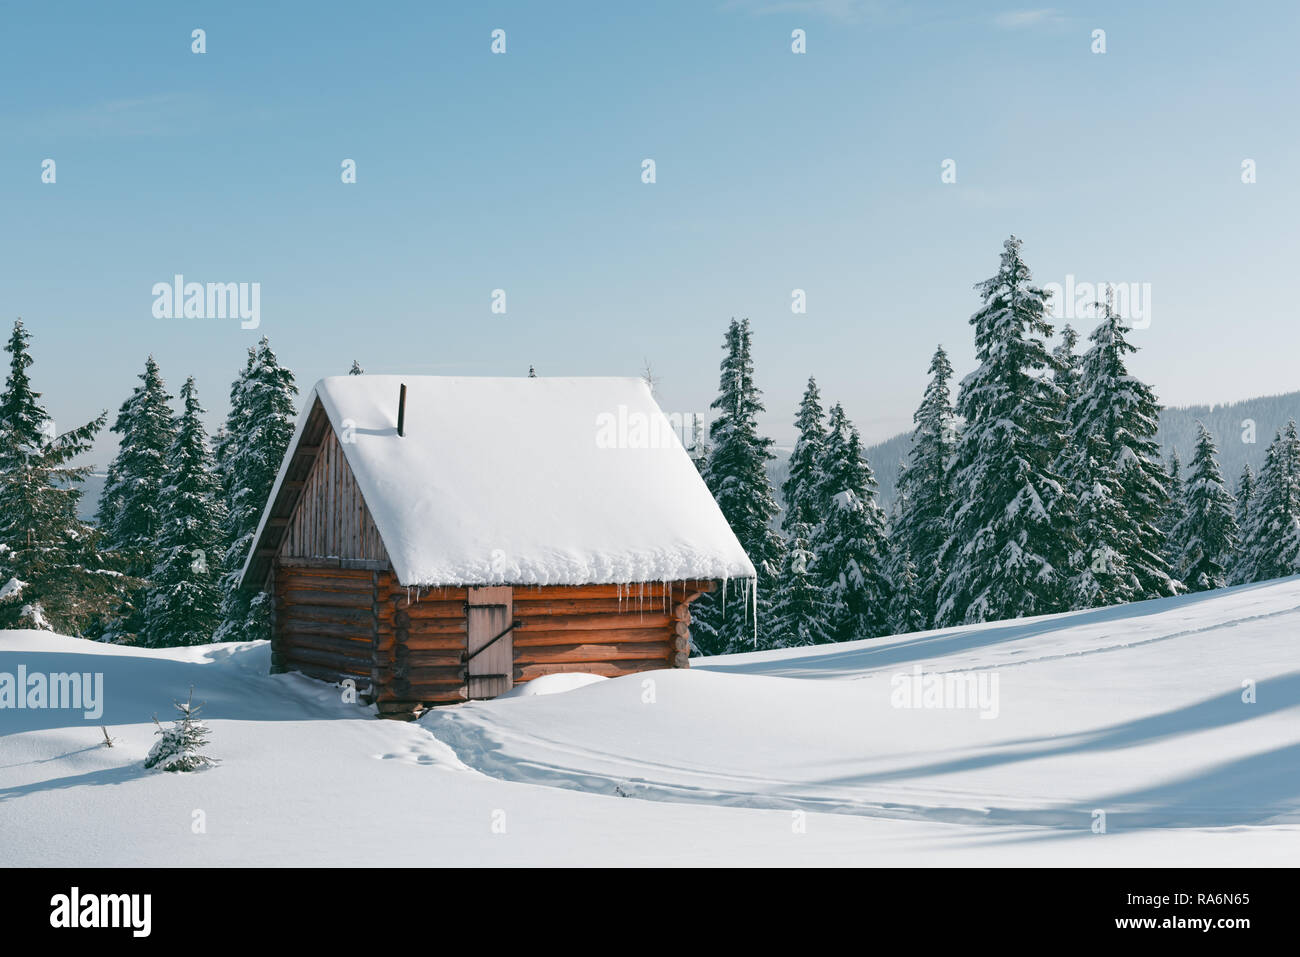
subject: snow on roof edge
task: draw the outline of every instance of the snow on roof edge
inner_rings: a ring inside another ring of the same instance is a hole
[[[645,582],[695,580],[729,581],[756,578],[756,570],[723,517],[701,476],[674,435],[678,455],[689,465],[689,481],[697,487],[688,493],[700,499],[700,506],[714,514],[706,516],[713,529],[701,529],[702,547],[675,559],[678,564],[669,577],[632,572],[626,567],[618,574],[565,575],[555,580],[541,580],[534,574],[518,578],[475,575],[458,575],[429,578],[404,564],[400,550],[389,546],[391,527],[376,505],[383,502],[384,494],[371,479],[367,465],[354,443],[342,442],[341,447],[388,551],[390,564],[401,585],[411,587],[456,587],[490,585],[510,585],[516,587],[539,587],[549,585],[618,584],[633,585]],[[355,388],[359,377],[335,376],[317,380],[306,397],[300,417],[253,538],[253,544],[241,570],[242,588],[281,491],[294,453],[300,442],[316,402],[320,402],[332,430],[338,435],[347,419],[328,386],[335,384]],[[642,389],[649,408],[659,416],[664,415],[642,380],[636,377],[556,377],[550,381],[595,383],[608,382]],[[367,376],[372,380],[391,379],[419,384],[422,380],[465,379],[471,381],[503,377]],[[504,382],[547,382],[547,376],[528,380],[518,377]]]

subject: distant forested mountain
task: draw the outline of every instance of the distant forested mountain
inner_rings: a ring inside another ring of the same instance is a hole
[[[1245,463],[1249,463],[1257,475],[1263,464],[1266,449],[1277,433],[1292,417],[1300,422],[1300,391],[1257,398],[1219,405],[1202,405],[1166,408],[1162,413],[1157,437],[1166,458],[1175,447],[1184,466],[1190,460],[1196,439],[1196,421],[1202,421],[1218,443],[1220,470],[1233,491]]]
[[[1249,463],[1257,475],[1263,464],[1265,451],[1276,434],[1293,417],[1300,423],[1300,395],[1299,391],[1223,404],[1164,408],[1157,437],[1165,460],[1175,448],[1184,466],[1191,460],[1196,440],[1196,421],[1202,421],[1218,443],[1220,468],[1230,489],[1235,491],[1237,481],[1245,464]],[[865,454],[879,484],[879,501],[886,514],[890,515],[895,500],[898,471],[910,448],[910,433],[903,433],[868,448]],[[774,449],[778,457],[768,468],[779,499],[781,484],[787,476],[789,449]]]

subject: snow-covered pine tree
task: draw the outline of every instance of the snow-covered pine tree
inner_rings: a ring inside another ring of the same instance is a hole
[[[1180,546],[1180,554],[1175,568],[1181,580],[1191,592],[1226,587],[1239,543],[1234,500],[1224,484],[1217,460],[1217,448],[1208,430],[1198,421],[1198,439],[1182,500],[1184,504],[1183,518],[1173,527],[1171,538]]]
[[[1060,390],[1064,401],[1061,408],[1062,417],[1066,416],[1070,407],[1082,392],[1082,370],[1081,359],[1077,352],[1078,333],[1067,323],[1061,330],[1061,341],[1052,352],[1057,364],[1053,374],[1054,381]]]
[[[757,415],[765,410],[754,380],[749,320],[731,320],[725,339],[718,397],[710,406],[718,412],[710,427],[710,453],[703,475],[723,514],[757,570],[757,590],[757,623],[754,618],[754,595],[736,587],[704,595],[693,604],[692,641],[701,654],[718,654],[752,648],[756,642],[755,628],[764,629],[771,598],[767,591],[782,567],[782,541],[770,525],[779,510],[765,466],[774,456],[770,450],[772,439],[758,435]]]
[[[175,438],[175,422],[168,394],[155,359],[149,355],[144,371],[139,377],[142,383],[122,405],[111,431],[121,435],[119,450],[109,467],[96,521],[103,535],[104,548],[116,555],[124,572],[136,580],[114,621],[109,623],[105,638],[129,639],[142,630],[146,580],[158,562],[157,537],[160,525],[160,493],[167,480],[167,456]]]
[[[182,411],[176,426],[176,435],[167,457],[167,482],[159,496],[158,562],[152,571],[146,592],[145,619],[141,634],[145,644],[152,647],[194,645],[210,642],[220,619],[220,566],[218,560],[227,517],[204,426],[195,383],[191,376],[181,389]]]
[[[1058,462],[1058,470],[1075,500],[1075,534],[1079,548],[1070,561],[1071,574],[1068,590],[1068,607],[1074,609],[1106,606],[1134,600],[1141,594],[1139,581],[1128,563],[1128,557],[1137,547],[1138,534],[1136,526],[1120,502],[1122,491],[1112,464],[1113,456],[1103,436],[1084,427],[1072,431]],[[1072,414],[1078,415],[1086,408],[1077,398],[1070,406]]]
[[[1097,305],[1102,319],[1089,337],[1092,345],[1083,360],[1083,392],[1078,401],[1082,408],[1071,415],[1075,434],[1096,432],[1107,442],[1118,481],[1120,502],[1137,529],[1137,541],[1126,561],[1140,582],[1141,594],[1137,598],[1155,598],[1179,593],[1183,586],[1171,575],[1166,555],[1166,537],[1161,527],[1170,501],[1167,473],[1155,441],[1160,407],[1152,388],[1127,372],[1125,356],[1137,349],[1127,341],[1124,321],[1115,312],[1109,300]]]
[[[1288,576],[1300,572],[1300,439],[1293,419],[1276,437],[1267,450],[1265,463],[1261,471],[1251,506],[1250,524],[1239,580],[1246,583]]]
[[[789,460],[789,473],[782,485],[782,495],[786,510],[782,518],[782,529],[793,537],[795,526],[805,526],[806,535],[821,520],[816,508],[816,498],[822,478],[821,470],[826,438],[825,413],[821,403],[819,390],[814,378],[810,376],[796,415],[795,424],[798,435]]]
[[[357,360],[353,360],[351,367],[349,371],[349,375],[363,375],[366,373]]]
[[[1182,547],[1174,535],[1174,530],[1185,515],[1183,469],[1180,457],[1176,448],[1171,450],[1167,465],[1168,485],[1167,483],[1168,502],[1161,516],[1160,528],[1165,537],[1165,555],[1172,574],[1177,574],[1177,566],[1182,553]]]
[[[1071,557],[1080,551],[1074,532],[1074,499],[1053,468],[1066,440],[1066,425],[1059,415],[1065,397],[1048,373],[1055,373],[1056,363],[1043,342],[1053,331],[1047,320],[1048,293],[1035,285],[1020,253],[1021,241],[1013,236],[1005,242],[997,274],[976,286],[985,304],[971,317],[980,367],[961,382],[956,412],[964,421],[950,470],[953,493],[947,524],[950,531],[938,559],[945,572],[935,620],[940,624],[986,621],[1052,612],[1066,609]]]
[[[297,388],[292,373],[280,364],[264,336],[255,350],[250,348],[246,368],[231,388],[230,410],[225,427],[226,441],[217,453],[228,520],[223,563],[221,621],[215,641],[255,640],[269,637],[270,599],[265,592],[253,593],[238,587],[240,575],[283,458],[296,427]]]
[[[1137,581],[1125,557],[1136,545],[1136,528],[1121,506],[1119,483],[1110,466],[1112,456],[1104,438],[1084,424],[1078,428],[1070,416],[1086,416],[1087,406],[1079,401],[1083,391],[1082,361],[1076,350],[1079,335],[1068,324],[1061,331],[1061,343],[1052,351],[1057,364],[1053,378],[1064,400],[1063,412],[1068,428],[1066,443],[1055,468],[1075,499],[1076,533],[1080,548],[1071,558],[1068,600],[1069,608],[1090,608],[1130,601],[1140,593]]]
[[[805,523],[795,523],[791,528],[779,580],[776,586],[769,619],[764,628],[767,647],[797,647],[831,642],[834,636],[828,631],[831,609],[813,567],[815,561],[810,544],[811,531]]]
[[[193,688],[186,703],[173,702],[180,715],[174,720],[172,729],[164,729],[155,716],[156,734],[161,736],[154,744],[146,758],[143,766],[170,772],[189,772],[215,765],[216,760],[203,754],[202,750],[209,742],[209,729],[200,718],[202,707],[192,702]]]
[[[953,371],[945,350],[940,346],[933,355],[929,368],[930,378],[921,403],[913,417],[915,427],[905,469],[900,472],[898,484],[899,513],[891,534],[892,541],[901,544],[918,577],[918,615],[924,629],[934,620],[939,586],[943,576],[939,563],[939,555],[948,533],[947,524],[952,498],[947,469],[955,447],[956,430],[950,390]]]
[[[923,611],[922,585],[905,541],[894,545],[890,560],[889,578],[892,591],[889,608],[889,633],[894,634],[904,634],[924,630],[930,625]]]
[[[1235,515],[1239,530],[1242,534],[1248,529],[1250,522],[1250,515],[1256,492],[1256,482],[1254,473],[1249,464],[1245,464],[1237,484],[1236,497],[1236,511]]]
[[[1233,558],[1230,577],[1231,583],[1244,583],[1243,575],[1246,556],[1250,549],[1249,535],[1251,530],[1257,486],[1255,475],[1249,464],[1245,464],[1237,484],[1235,514],[1239,537],[1238,549]]]
[[[876,498],[877,483],[862,450],[861,436],[838,402],[829,411],[822,482],[817,495],[821,523],[814,529],[811,543],[816,571],[831,608],[830,630],[836,641],[870,638],[888,633],[890,589],[887,573],[889,550],[885,518]]]
[[[0,607],[0,627],[51,628],[75,636],[97,627],[117,603],[120,574],[100,552],[100,533],[77,516],[82,484],[90,466],[72,466],[71,461],[89,450],[108,413],[60,435],[40,402],[40,394],[34,391],[27,371],[33,361],[29,351],[30,335],[19,319],[4,349],[9,355],[9,372],[0,401],[0,588],[10,585],[6,600]]]

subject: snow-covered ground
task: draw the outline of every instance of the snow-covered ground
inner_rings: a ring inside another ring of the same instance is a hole
[[[34,632],[0,632],[0,673],[103,672],[103,718],[87,722],[79,711],[0,710],[0,865],[258,864],[391,865],[558,864],[1042,864],[1046,865],[1293,864],[1300,859],[1300,578],[1279,582],[1104,610],[819,648],[712,659],[693,668],[591,682],[551,681],[552,691],[440,709],[416,725],[376,720],[367,709],[343,703],[337,688],[294,675],[269,676],[266,645],[151,651],[106,646]],[[165,722],[192,683],[211,725],[214,769],[188,775],[143,771],[156,712]],[[923,672],[965,673],[988,698],[975,709],[895,707],[918,665]],[[100,724],[108,725],[116,745],[105,749]]]

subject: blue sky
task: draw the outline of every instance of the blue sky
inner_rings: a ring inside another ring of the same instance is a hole
[[[35,335],[35,380],[61,427],[119,406],[151,352],[174,390],[192,373],[215,423],[247,346],[264,333],[304,387],[359,360],[371,372],[578,375],[635,375],[650,361],[666,411],[704,410],[716,391],[721,339],[730,316],[751,318],[768,433],[788,444],[794,407],[810,373],[875,441],[908,427],[935,343],[944,342],[960,375],[972,368],[973,284],[994,272],[1002,239],[1015,232],[1038,282],[1126,281],[1151,283],[1151,328],[1134,331],[1135,367],[1169,404],[1228,400],[1300,388],[1295,289],[1300,166],[1294,45],[1300,18],[1295,4],[1096,3],[1037,8],[995,4],[721,0],[707,3],[113,4],[7,5],[0,47],[0,319],[23,318]],[[180,273],[192,281],[261,283],[261,328],[248,332],[232,320],[154,319],[152,285]],[[791,313],[792,289],[807,290],[808,313]],[[506,30],[507,54],[490,53],[490,32]],[[793,29],[807,31],[807,54],[790,52]],[[207,53],[191,53],[192,29],[206,30]],[[656,160],[657,183],[641,183],[642,159]],[[506,315],[489,311],[495,288],[507,292]],[[340,163],[356,160],[357,183],[340,182]],[[57,161],[57,183],[41,183],[43,159]],[[941,162],[957,161],[957,183],[941,183]],[[1090,52],[1094,28],[1106,30],[1106,54]],[[1258,182],[1241,183],[1241,162],[1256,161]]]

